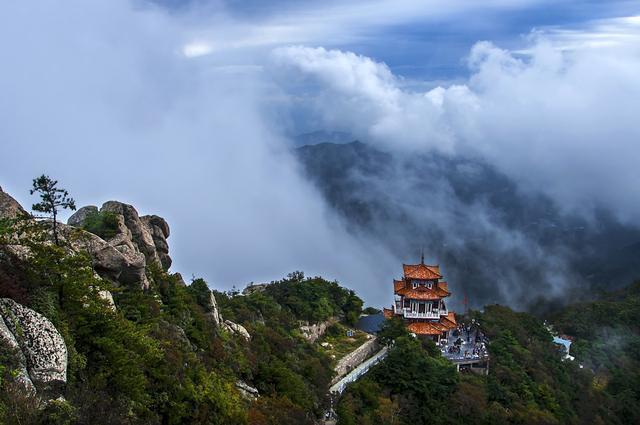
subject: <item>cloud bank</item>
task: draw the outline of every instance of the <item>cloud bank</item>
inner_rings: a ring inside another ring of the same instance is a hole
[[[438,87],[425,93],[404,90],[401,78],[393,74],[386,65],[350,52],[298,46],[277,49],[273,56],[275,68],[286,73],[294,71],[314,81],[320,88],[310,96],[312,113],[320,117],[329,128],[348,129],[360,137],[391,150],[426,151],[484,159],[518,182],[523,189],[545,193],[572,212],[590,213],[599,207],[614,212],[619,219],[637,224],[640,211],[640,171],[637,167],[640,137],[636,111],[640,109],[640,51],[636,44],[618,45],[605,49],[582,49],[562,53],[550,41],[534,40],[528,56],[523,57],[499,48],[488,42],[479,42],[471,50],[468,59],[471,74],[465,84]]]
[[[383,267],[374,248],[363,251],[362,242],[351,237],[314,189],[300,175],[287,143],[262,109],[270,94],[269,85],[252,68],[236,67],[239,53],[213,56],[210,60],[191,60],[183,55],[182,47],[192,36],[191,23],[153,7],[139,7],[127,1],[84,2],[71,0],[62,7],[58,2],[21,2],[4,5],[0,20],[0,50],[4,53],[0,70],[0,124],[2,187],[28,206],[32,203],[26,193],[32,178],[44,172],[56,178],[71,192],[79,205],[98,204],[114,198],[135,205],[141,213],[163,215],[171,225],[172,235],[169,241],[175,269],[187,276],[204,276],[214,288],[223,289],[279,278],[294,270],[339,279],[350,288],[375,279]],[[384,289],[368,293],[370,301],[381,300]]]

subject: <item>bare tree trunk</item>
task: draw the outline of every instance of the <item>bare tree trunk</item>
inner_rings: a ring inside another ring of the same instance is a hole
[[[57,213],[55,209],[54,208],[53,215],[53,232],[55,245],[58,246],[60,245],[59,242],[57,230]]]

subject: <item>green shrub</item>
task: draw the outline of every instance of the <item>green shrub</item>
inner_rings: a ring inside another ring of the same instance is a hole
[[[118,218],[115,213],[108,211],[102,211],[98,212],[93,212],[88,214],[85,219],[83,225],[83,229],[98,236],[103,239],[109,239],[115,236],[118,232]]]

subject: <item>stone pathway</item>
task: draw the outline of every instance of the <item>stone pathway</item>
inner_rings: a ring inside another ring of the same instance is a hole
[[[341,394],[349,383],[354,382],[369,371],[372,366],[378,363],[386,357],[388,351],[388,347],[384,347],[374,355],[360,364],[330,388],[329,393],[338,395]]]

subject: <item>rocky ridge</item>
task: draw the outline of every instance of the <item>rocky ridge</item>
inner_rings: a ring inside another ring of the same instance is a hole
[[[169,247],[167,240],[170,234],[170,229],[168,224],[163,218],[156,215],[149,215],[140,217],[137,211],[133,206],[117,201],[109,201],[104,203],[100,209],[95,206],[86,206],[81,208],[69,218],[67,224],[77,228],[82,228],[90,215],[100,212],[113,214],[117,221],[117,229],[114,235],[104,240],[111,246],[121,253],[131,267],[133,276],[139,279],[142,286],[146,288],[148,284],[144,271],[150,264],[157,264],[167,271],[171,267],[172,261],[169,255]],[[111,267],[104,267],[104,263],[98,261],[97,270],[100,274],[100,269],[111,271]],[[128,277],[126,272],[122,279],[128,281]],[[116,280],[121,280],[120,276],[116,276]]]
[[[99,210],[96,206],[91,205],[80,208],[68,219],[67,224],[59,224],[60,235],[73,251],[88,253],[92,260],[94,270],[100,276],[118,285],[139,285],[144,289],[150,287],[146,271],[153,263],[168,271],[172,263],[167,240],[170,234],[169,224],[162,217],[155,215],[140,216],[134,206],[117,201],[106,201]],[[114,215],[117,221],[117,228],[114,235],[105,239],[82,229],[89,216],[99,212],[108,212]],[[241,325],[225,319],[220,315],[214,295],[211,292],[209,317],[216,325],[247,340],[251,339],[248,331]],[[0,188],[0,218],[15,218],[29,215],[18,202]],[[28,252],[21,246],[5,247],[13,255],[23,260],[28,259]],[[114,309],[113,296],[107,291],[101,291],[100,296],[105,298]],[[184,281],[180,275],[179,280],[184,286]]]

